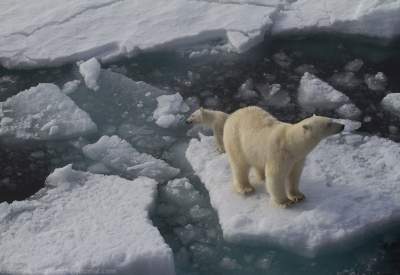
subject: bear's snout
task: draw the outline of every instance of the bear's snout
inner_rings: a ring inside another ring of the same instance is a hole
[[[191,124],[192,122],[192,120],[190,118],[185,121],[186,123],[187,124]]]

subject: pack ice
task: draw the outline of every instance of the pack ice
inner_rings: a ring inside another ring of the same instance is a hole
[[[96,143],[87,145],[83,147],[83,154],[92,160],[101,162],[107,167],[121,174],[130,178],[135,178],[139,176],[144,176],[152,178],[158,181],[164,181],[173,178],[179,173],[179,169],[172,167],[162,160],[154,158],[150,155],[144,153],[140,153],[135,149],[126,141],[114,135],[110,137],[106,136],[101,137]]]
[[[357,119],[361,115],[361,111],[354,105],[346,95],[339,91],[335,89],[327,83],[318,78],[312,74],[306,72],[301,79],[299,88],[298,89],[298,103],[306,110],[312,112],[316,110],[333,110],[340,116],[344,118],[351,119]]]
[[[354,0],[350,1],[346,0],[298,0],[282,9],[276,17],[275,23],[272,29],[273,34],[320,31],[354,34],[359,34],[387,39],[390,39],[400,35],[400,0]]]
[[[63,168],[57,169],[47,178],[45,188],[28,200],[0,204],[0,272],[15,274],[115,274],[155,275],[162,274],[170,275],[175,274],[172,250],[165,244],[157,229],[153,226],[148,213],[153,206],[157,183],[154,180],[142,177],[131,181],[114,176],[97,175],[86,172],[75,171],[69,165]]]
[[[385,226],[400,221],[400,162],[400,146],[394,142],[374,136],[362,136],[354,134],[335,135],[322,142],[308,157],[299,187],[307,197],[305,201],[287,209],[270,207],[268,196],[263,185],[258,186],[255,194],[246,197],[236,194],[231,186],[231,174],[226,155],[218,154],[212,137],[203,137],[199,140],[192,139],[185,155],[209,192],[212,206],[217,210],[224,237],[227,241],[244,244],[271,244],[280,246],[306,256],[312,256],[332,250],[349,248],[375,230],[383,230]]]
[[[40,84],[37,86],[21,92],[16,95],[9,98],[4,102],[0,102],[0,139],[10,141],[14,139],[21,140],[50,140],[67,138],[80,136],[92,133],[97,131],[97,127],[86,112],[80,109],[69,97],[62,93],[56,85],[52,84]]]

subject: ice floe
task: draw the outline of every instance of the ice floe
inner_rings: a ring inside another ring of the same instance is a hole
[[[275,17],[272,34],[324,31],[351,34],[360,34],[375,37],[390,39],[400,35],[400,1],[396,0],[354,0],[350,1],[346,0],[299,0],[287,6]]]
[[[361,115],[361,111],[354,105],[346,95],[339,91],[335,89],[327,83],[323,81],[315,76],[309,73],[305,73],[301,79],[299,88],[298,89],[298,103],[306,110],[310,112],[314,112],[316,110],[335,110],[337,114],[344,118],[353,119],[357,119]]]
[[[115,176],[98,175],[74,170],[69,165],[63,168],[57,169],[47,178],[45,188],[28,200],[0,204],[0,235],[0,273],[5,274],[110,274],[115,273],[122,274],[155,275],[162,274],[171,275],[175,274],[172,250],[167,245],[149,218],[149,212],[153,207],[157,189],[157,181],[142,177],[131,181]]]
[[[21,92],[16,95],[9,98],[4,102],[0,102],[0,139],[9,141],[16,140],[47,140],[62,139],[80,136],[92,133],[97,131],[97,127],[86,112],[80,109],[69,97],[62,93],[56,85],[52,84],[40,84],[37,86]]]
[[[57,65],[96,57],[101,61],[108,61],[120,57],[129,57],[143,50],[152,50],[156,48],[180,46],[219,39],[226,40],[234,50],[241,52],[246,50],[263,40],[265,32],[271,27],[272,23],[271,17],[279,7],[274,0],[270,6],[248,5],[181,0],[172,0],[167,2],[163,0],[155,0],[148,2],[140,0],[124,1],[115,0],[83,1],[74,1],[70,2],[47,0],[27,3],[23,1],[5,0],[0,5],[0,64],[7,67],[28,67],[48,65]],[[33,19],[27,19],[26,14],[37,14]]]
[[[227,241],[244,244],[271,244],[281,246],[303,255],[310,256],[329,251],[349,248],[376,230],[383,230],[384,226],[400,221],[400,165],[398,161],[400,154],[400,146],[395,142],[374,136],[370,137],[350,134],[332,136],[320,144],[308,157],[301,181],[300,187],[307,197],[305,201],[287,209],[274,208],[270,206],[268,196],[263,185],[257,187],[256,193],[246,197],[235,193],[231,185],[231,174],[226,155],[217,154],[212,137],[202,137],[200,141],[196,139],[191,140],[186,155],[196,173],[209,191],[211,204],[217,210],[224,237]]]
[[[153,114],[153,117],[156,121],[157,125],[163,128],[175,127],[181,124],[184,120],[184,114],[190,110],[189,106],[184,102],[182,96],[178,93],[171,95],[164,95],[157,97],[157,101],[158,105]]]
[[[179,173],[179,169],[172,167],[164,161],[160,159],[157,159],[148,154],[140,153],[127,142],[116,135],[110,137],[106,136],[101,137],[96,143],[87,145],[83,147],[83,152],[89,159],[103,163],[108,168],[124,176],[131,178],[135,178],[139,176],[144,176],[155,179],[158,181],[164,181],[173,178]]]

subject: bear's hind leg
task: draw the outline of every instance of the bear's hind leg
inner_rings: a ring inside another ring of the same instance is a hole
[[[294,202],[299,202],[305,199],[305,198],[304,194],[299,191],[299,183],[302,172],[304,165],[304,160],[301,160],[294,165],[289,175],[288,180],[288,185],[287,194],[288,198]]]
[[[286,169],[280,168],[276,163],[270,166],[273,167],[266,166],[266,186],[271,198],[271,203],[276,206],[283,208],[290,206],[293,202],[287,197],[285,187],[286,177],[286,173],[285,175]]]
[[[233,157],[233,159],[231,154],[228,154],[231,169],[233,178],[233,186],[236,192],[240,193],[245,195],[253,192],[254,191],[254,187],[250,185],[249,180],[249,173],[250,167],[245,163]]]

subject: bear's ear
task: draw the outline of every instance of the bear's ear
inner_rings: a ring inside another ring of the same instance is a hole
[[[311,126],[306,124],[305,124],[302,126],[304,130],[311,130]]]
[[[203,109],[205,108],[201,107],[199,109],[201,113],[205,110]]]

